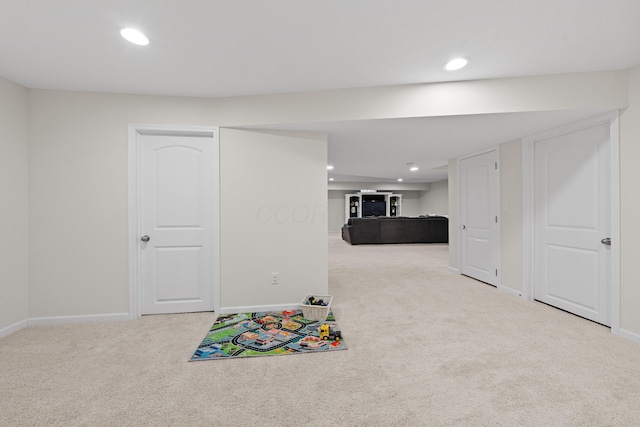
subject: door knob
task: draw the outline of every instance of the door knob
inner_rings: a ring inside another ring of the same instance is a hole
[[[463,224],[459,226],[459,229],[463,230],[466,229],[466,225]]]
[[[146,243],[147,242],[150,240],[150,236],[146,235],[145,235],[141,237],[141,241]]]
[[[601,240],[601,243],[605,245],[610,246],[611,244],[611,238],[605,238]]]

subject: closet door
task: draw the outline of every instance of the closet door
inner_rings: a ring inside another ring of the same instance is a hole
[[[497,151],[491,151],[486,153],[461,160],[460,165],[461,200],[460,223],[459,227],[461,243],[460,273],[495,286],[498,286],[498,271],[500,248],[498,217],[499,187],[498,182]]]

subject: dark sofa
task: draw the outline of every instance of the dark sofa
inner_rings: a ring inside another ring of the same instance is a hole
[[[380,217],[350,218],[342,229],[342,238],[353,245],[362,244],[386,244],[409,243],[448,243],[448,218],[439,216],[430,216],[426,217]]]

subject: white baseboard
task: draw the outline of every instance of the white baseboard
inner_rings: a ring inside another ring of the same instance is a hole
[[[459,269],[449,266],[448,268],[449,270],[450,271],[456,274],[460,274],[459,271]]]
[[[522,297],[522,292],[503,286],[497,286],[497,290],[513,295],[513,296]]]
[[[27,321],[29,326],[39,326],[54,325],[78,323],[112,322],[130,320],[131,318],[129,313],[115,313],[111,314],[91,315],[60,316],[48,317],[29,318]]]
[[[25,319],[1,329],[0,330],[0,339],[10,335],[28,326],[28,321]]]
[[[254,306],[246,306],[224,307],[220,308],[219,314],[233,314],[237,313],[258,312],[278,311],[291,310],[300,310],[300,303],[296,303],[294,304],[268,305]]]
[[[629,340],[637,343],[640,344],[640,334],[629,331],[621,328],[616,330],[613,329],[611,330],[613,334]]]

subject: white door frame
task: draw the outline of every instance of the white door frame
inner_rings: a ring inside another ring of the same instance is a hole
[[[617,110],[610,113],[597,116],[564,126],[546,131],[523,139],[522,151],[523,189],[522,187],[523,210],[522,297],[528,300],[534,300],[535,242],[534,158],[534,146],[537,141],[559,136],[603,124],[609,124],[610,134],[610,194],[611,242],[610,296],[611,332],[620,335],[620,183],[619,148],[619,114]]]
[[[501,190],[500,175],[501,171],[500,164],[500,146],[497,145],[478,151],[469,154],[456,159],[457,176],[458,206],[458,228],[460,231],[460,227],[462,212],[461,213],[462,201],[462,173],[460,165],[461,161],[470,158],[474,157],[494,151],[496,152],[496,160],[498,164],[497,192],[496,199],[498,219],[497,236],[498,250],[496,264],[498,271],[495,284],[497,289],[509,291],[505,289],[501,286],[501,276],[502,272],[501,265],[501,220],[500,216],[501,196]],[[458,243],[457,254],[459,266],[458,273],[461,274],[462,266],[461,267],[462,260],[461,256],[462,252],[462,242],[463,236],[459,230],[458,235]]]
[[[130,124],[128,134],[128,215],[129,219],[128,236],[129,268],[129,314],[131,319],[141,318],[141,253],[140,238],[141,234],[140,205],[141,171],[141,135],[170,135],[201,136],[210,137],[219,148],[219,127],[177,126]],[[214,176],[213,190],[214,210],[214,219],[212,223],[212,242],[213,290],[212,294],[214,310],[219,313],[221,288],[220,281],[220,220],[219,171]],[[214,163],[219,165],[219,149],[214,149]]]

